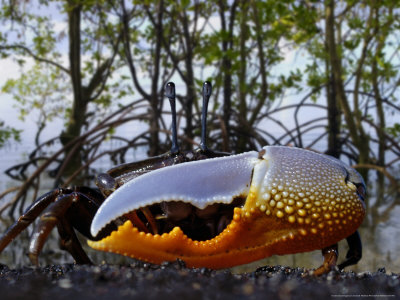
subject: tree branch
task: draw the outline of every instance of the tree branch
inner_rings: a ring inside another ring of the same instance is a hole
[[[56,67],[63,71],[69,75],[70,75],[70,70],[66,68],[60,64],[51,60],[41,57],[32,52],[30,49],[23,45],[16,44],[14,45],[0,45],[0,50],[19,49],[21,50],[30,56],[37,61],[46,63]]]
[[[142,88],[138,80],[131,53],[130,41],[129,30],[129,16],[125,6],[125,1],[121,0],[122,15],[121,17],[122,25],[123,31],[122,29],[123,34],[124,50],[127,63],[135,86],[143,98],[150,99],[150,95]]]

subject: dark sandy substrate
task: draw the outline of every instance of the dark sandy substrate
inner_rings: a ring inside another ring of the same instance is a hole
[[[376,272],[353,273],[333,271],[318,278],[305,273],[303,269],[277,266],[269,266],[258,269],[254,272],[237,275],[227,271],[214,271],[207,269],[187,269],[182,262],[178,261],[157,266],[140,262],[125,266],[106,265],[90,266],[82,266],[70,264],[60,265],[54,265],[42,268],[34,268],[26,267],[19,269],[10,269],[4,265],[0,264],[0,299],[97,299],[118,299],[122,298],[137,299],[162,299],[168,296],[177,299],[324,299],[360,298],[377,299],[400,299],[400,274],[386,274],[384,267]]]

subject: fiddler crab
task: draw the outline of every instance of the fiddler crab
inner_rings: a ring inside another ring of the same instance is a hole
[[[226,268],[251,262],[273,255],[283,255],[322,249],[324,262],[313,274],[320,275],[328,272],[335,267],[338,255],[338,241],[347,239],[349,249],[344,262],[338,265],[339,269],[358,263],[362,254],[361,240],[357,230],[365,214],[365,185],[363,179],[356,171],[337,159],[329,156],[298,148],[281,146],[267,146],[259,150],[236,155],[212,151],[206,147],[206,118],[208,101],[211,94],[211,84],[207,81],[203,85],[202,135],[199,149],[192,151],[180,151],[177,142],[175,97],[175,85],[171,82],[166,85],[166,95],[170,101],[172,113],[172,150],[163,155],[137,162],[120,165],[98,176],[96,182],[98,189],[84,187],[58,188],[38,198],[0,238],[0,252],[23,230],[41,215],[30,241],[29,256],[32,263],[38,265],[38,257],[49,234],[55,226],[59,231],[61,247],[69,252],[78,264],[92,263],[76,237],[75,229],[87,237],[89,246],[98,250],[112,252],[157,264],[178,259],[183,260],[188,267]]]

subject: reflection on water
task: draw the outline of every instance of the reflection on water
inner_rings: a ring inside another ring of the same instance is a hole
[[[380,267],[385,267],[388,272],[400,273],[400,257],[396,254],[400,253],[400,243],[397,237],[400,236],[400,196],[387,187],[385,191],[381,191],[375,186],[368,188],[368,205],[366,217],[359,231],[363,242],[363,258],[356,266],[348,267],[347,270],[352,270],[356,272],[369,271],[375,271]],[[278,264],[288,266],[297,267],[314,268],[323,262],[320,251],[282,256],[274,256],[233,270],[240,272],[254,270],[257,266]],[[29,236],[32,230],[31,226],[9,245],[0,255],[0,263],[6,264],[12,267],[16,267],[30,264],[26,254],[29,246]],[[72,258],[58,247],[58,234],[55,229],[44,248],[39,260],[42,265],[57,263],[73,262]],[[117,255],[98,252],[87,247],[84,238],[81,238],[85,248],[95,263],[100,263],[104,260],[110,263],[124,264],[129,263],[130,259]],[[3,174],[0,174],[0,193],[9,187],[20,183],[11,180]],[[348,249],[346,241],[340,241],[339,246],[339,263],[343,260]],[[2,171],[10,164],[10,156],[1,155],[0,164]],[[46,192],[52,188],[52,181],[48,178],[43,178],[43,188],[42,193]],[[0,221],[0,233],[11,224],[11,220],[4,217]],[[11,154],[11,162],[20,161],[21,157],[16,158],[16,154]],[[100,163],[97,167],[103,171],[108,167]],[[0,203],[0,208],[4,203],[7,199],[2,199]]]

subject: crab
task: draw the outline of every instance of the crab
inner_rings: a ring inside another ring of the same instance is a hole
[[[60,237],[61,248],[67,250],[78,264],[87,264],[91,262],[78,240],[74,228],[86,236],[90,247],[131,257],[156,264],[181,259],[190,267],[227,268],[247,263],[273,255],[284,255],[321,249],[325,261],[313,274],[321,275],[336,267],[338,255],[338,241],[347,239],[349,249],[344,262],[338,265],[339,270],[358,262],[362,255],[361,239],[357,230],[365,214],[364,196],[366,191],[364,181],[357,171],[335,158],[300,148],[281,146],[267,146],[259,150],[235,155],[209,150],[206,145],[206,120],[208,100],[211,94],[211,85],[208,81],[203,84],[202,134],[200,147],[193,151],[180,151],[177,141],[174,83],[166,84],[166,95],[170,101],[172,113],[172,148],[168,153],[141,161],[120,165],[98,176],[96,182],[98,189],[84,187],[58,188],[38,198],[4,234],[0,240],[0,252],[23,230],[39,217],[39,221],[33,233],[29,248],[29,256],[32,263],[37,265],[40,252],[50,232],[57,226]]]

